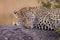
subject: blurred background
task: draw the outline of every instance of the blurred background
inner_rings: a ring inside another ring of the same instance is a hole
[[[11,25],[13,21],[16,21],[17,20],[13,14],[14,12],[14,10],[20,10],[18,9],[28,6],[26,7],[31,6],[38,6],[38,4],[37,0],[0,0],[0,24],[4,24]]]

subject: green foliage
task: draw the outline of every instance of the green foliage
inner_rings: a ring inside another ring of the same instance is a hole
[[[56,8],[60,8],[60,3],[54,6],[56,6]]]
[[[58,4],[53,3],[55,4],[51,4],[50,2],[46,2],[46,3],[41,0],[38,0],[38,3],[41,1],[42,6],[48,8],[60,8],[60,0],[56,0],[54,1]]]
[[[54,0],[58,3],[60,3],[60,0]]]
[[[60,8],[60,0],[55,0],[57,3],[56,8]]]
[[[60,28],[56,30],[59,34],[60,32]]]
[[[60,38],[57,39],[60,40]]]
[[[42,2],[42,6],[47,8],[51,8],[51,4],[48,2],[46,3]]]

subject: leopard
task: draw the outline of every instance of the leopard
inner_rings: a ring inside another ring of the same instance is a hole
[[[21,9],[17,11],[15,9],[14,13],[15,17],[18,19],[18,22],[22,22],[25,26],[27,28],[37,28],[41,29],[40,27],[42,27],[42,29],[47,29],[48,27],[48,29],[52,29],[53,30],[54,29],[55,30],[59,28],[60,28],[60,9],[58,8],[52,10],[44,7],[38,6],[34,7],[27,7],[21,8]]]

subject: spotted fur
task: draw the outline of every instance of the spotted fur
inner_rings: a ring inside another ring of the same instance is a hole
[[[59,8],[51,10],[44,7],[36,6],[38,7],[26,7],[22,8],[18,11],[15,11],[14,14],[18,16],[15,16],[18,18],[19,22],[23,22],[23,24],[29,28],[32,27],[30,28],[34,28],[35,25],[36,27],[36,28],[40,28],[41,25],[42,29],[48,28],[49,29],[56,29],[60,28],[60,9]],[[38,27],[36,25],[39,24]],[[39,27],[39,25],[40,25],[40,26]]]
[[[35,24],[33,28],[43,30],[50,30],[55,31],[55,29],[49,27],[43,23],[42,24],[40,23],[36,25]]]

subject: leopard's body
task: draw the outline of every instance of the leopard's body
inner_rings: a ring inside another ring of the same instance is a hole
[[[26,7],[22,8],[18,11],[15,11],[14,14],[18,16],[15,16],[18,18],[19,22],[21,22],[26,26],[29,28],[30,27],[32,28],[37,25],[45,26],[44,25],[48,27],[48,28],[55,29],[60,28],[60,9],[59,8],[52,10],[48,9],[44,7],[36,6],[38,7]],[[42,27],[45,28],[47,27]],[[39,27],[41,26],[37,26]],[[58,23],[58,21],[59,21],[59,22]],[[36,26],[36,28],[37,28],[37,27]]]

